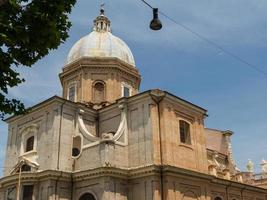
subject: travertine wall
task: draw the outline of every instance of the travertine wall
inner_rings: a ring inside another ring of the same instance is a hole
[[[208,175],[207,154],[204,132],[204,111],[192,105],[168,95],[156,102],[151,93],[148,92],[121,100],[116,103],[98,110],[94,110],[83,105],[67,101],[57,97],[45,102],[42,106],[35,108],[29,113],[23,117],[14,118],[9,120],[9,133],[6,166],[14,167],[22,154],[20,148],[22,130],[33,125],[37,125],[37,143],[35,151],[23,155],[31,159],[33,155],[39,165],[38,173],[23,173],[22,185],[27,184],[34,184],[34,199],[59,199],[70,200],[71,194],[76,199],[86,192],[91,192],[99,199],[110,200],[114,199],[123,200],[161,199],[161,186],[164,191],[163,195],[165,199],[206,200],[212,200],[217,196],[223,197],[223,200],[266,200],[266,194],[258,189]],[[108,140],[103,139],[103,134],[117,131],[124,111],[126,113],[127,127],[118,141]],[[178,120],[185,120],[190,124],[191,144],[184,144],[180,142]],[[4,194],[8,188],[17,184],[17,174],[10,177],[8,167],[4,179],[0,180],[0,200],[4,198]],[[73,136],[82,136],[81,154],[77,158],[72,157]],[[78,116],[82,117],[86,129],[95,137],[96,141],[92,141],[85,136],[78,124]],[[173,172],[159,171],[167,166],[172,167]],[[41,173],[46,173],[46,170],[54,170],[49,174],[38,177]],[[156,169],[146,171],[147,167],[155,167]],[[187,172],[180,173],[181,169]],[[65,178],[62,180],[63,173]]]
[[[214,200],[215,197],[220,197],[224,200],[240,200],[244,199],[257,200],[265,200],[267,193],[261,189],[261,191],[256,188],[250,187],[245,188],[245,185],[239,184],[232,184],[229,182],[216,183],[210,179],[204,179],[195,177],[185,176],[178,173],[174,175],[163,175],[163,198],[167,200]],[[142,177],[126,180],[120,178],[104,177],[80,181],[74,184],[74,199],[77,199],[83,194],[87,192],[93,193],[97,199],[114,200],[114,199],[123,200],[161,200],[161,180],[159,175],[150,175]]]
[[[82,175],[74,174],[73,178],[65,173],[55,172],[51,172],[47,178],[43,173],[43,176],[39,178],[24,178],[23,174],[21,185],[34,185],[34,193],[33,200],[46,200],[50,199],[67,200],[78,200],[83,194],[90,193],[94,195],[97,200],[161,200],[162,195],[161,190],[163,187],[163,199],[168,200],[213,200],[217,197],[219,197],[223,200],[266,200],[267,196],[267,191],[262,189],[243,184],[241,184],[214,178],[210,176],[201,176],[201,174],[189,174],[172,171],[174,172],[163,173],[162,180],[159,172],[153,173],[146,171],[137,173],[134,177],[130,178],[123,172],[116,171],[112,172],[112,168],[106,168],[106,172],[103,171],[103,174],[99,171],[84,173]],[[13,187],[16,182],[16,178],[11,181],[3,187],[0,186],[0,200],[5,200],[7,188]]]
[[[153,101],[149,98],[145,98],[145,99],[137,101],[130,103],[128,111],[129,133],[129,146],[128,144],[129,152],[129,167],[134,167],[148,165],[154,163],[153,156],[152,133],[152,127],[150,115],[150,109],[149,105]]]
[[[128,130],[126,144],[123,145],[115,143],[107,144],[105,142],[88,147],[84,147],[81,154],[75,161],[75,170],[84,170],[96,167],[104,166],[108,163],[111,167],[112,166],[127,168],[142,166],[153,164],[153,147],[151,137],[152,139],[152,125],[150,119],[150,109],[149,104],[153,101],[149,98],[143,99],[136,102],[128,102],[127,107],[127,122]],[[112,132],[116,132],[119,126],[121,118],[121,112],[119,106],[119,104],[115,104],[112,108],[108,107],[101,110],[99,116],[99,138],[103,133]],[[123,138],[118,141],[123,142]],[[86,141],[86,137],[82,140]]]
[[[24,117],[17,120],[11,121],[9,124],[9,130],[7,146],[6,153],[5,168],[4,175],[8,175],[10,171],[17,163],[22,156],[28,158],[36,157],[32,160],[36,161],[40,165],[39,170],[50,169],[55,169],[55,158],[54,154],[57,150],[57,141],[58,125],[59,121],[58,116],[59,112],[60,104],[59,102],[55,102],[50,105],[45,106],[41,109],[32,112],[28,114]],[[34,151],[23,153],[25,152],[21,151],[22,135],[21,130],[32,125],[38,125],[38,131],[36,132],[37,142],[36,148]]]
[[[201,113],[193,110],[193,109],[173,101],[167,99],[163,99],[158,106],[156,103],[152,104],[151,112],[153,125],[153,135],[155,163],[160,164],[160,145],[162,149],[162,163],[166,165],[171,165],[183,168],[201,172],[208,173],[207,162],[207,152],[205,147],[204,124],[204,115]],[[190,125],[191,144],[185,144],[180,142],[179,127],[179,120],[187,121]],[[161,138],[161,144],[160,141],[160,136]]]
[[[205,146],[204,130],[203,125],[203,115],[174,101],[164,99],[160,104],[160,113],[158,113],[157,105],[147,93],[142,96],[137,96],[127,101],[127,124],[126,141],[120,138],[119,142],[125,142],[123,145],[115,143],[113,144],[101,143],[102,134],[109,132],[116,132],[119,126],[121,118],[121,111],[118,103],[100,110],[98,115],[95,111],[82,107],[84,111],[83,120],[87,129],[94,135],[99,137],[99,142],[94,144],[85,137],[78,128],[77,119],[79,108],[78,104],[67,102],[53,102],[46,106],[26,115],[26,116],[10,122],[8,145],[6,166],[14,167],[20,155],[20,148],[21,136],[20,129],[34,124],[38,124],[37,142],[35,155],[37,156],[36,162],[40,165],[39,170],[52,169],[56,169],[65,171],[82,170],[103,166],[108,165],[119,167],[126,167],[130,168],[144,166],[154,164],[160,164],[160,145],[162,146],[162,163],[166,164],[207,173],[207,154]],[[180,143],[178,123],[180,119],[188,121],[191,125],[191,145],[184,144]],[[73,137],[79,134],[82,138],[82,148],[80,156],[74,161],[72,154]],[[161,145],[158,135],[161,134]],[[8,176],[8,168],[4,174]],[[159,123],[160,125],[161,132],[159,133]],[[27,157],[27,153],[23,156]]]

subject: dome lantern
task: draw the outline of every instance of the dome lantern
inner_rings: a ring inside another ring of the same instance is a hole
[[[94,25],[93,30],[99,32],[111,32],[110,24],[110,20],[105,16],[104,11],[103,5],[102,3],[100,11],[100,15],[94,20]]]

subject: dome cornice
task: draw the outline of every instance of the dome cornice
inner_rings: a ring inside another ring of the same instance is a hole
[[[76,71],[87,68],[93,70],[97,69],[101,70],[101,69],[106,71],[110,69],[111,70],[115,69],[120,71],[122,73],[130,76],[135,79],[138,79],[138,87],[139,87],[141,79],[141,77],[138,70],[127,63],[120,60],[121,59],[115,58],[96,58],[84,57],[86,58],[81,58],[74,62],[68,65],[63,68],[63,72],[59,74],[60,79],[62,80],[63,78],[72,74]]]
[[[89,57],[82,57],[84,58],[80,58],[74,62],[64,66],[63,68],[63,72],[60,74],[67,74],[72,72],[78,68],[82,67],[80,66],[87,67],[85,66],[94,67],[108,67],[110,66],[117,67],[129,73],[129,74],[133,74],[134,76],[138,76],[140,77],[138,69],[127,63],[115,57],[111,58],[107,58]]]

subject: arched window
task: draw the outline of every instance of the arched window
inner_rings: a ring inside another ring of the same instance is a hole
[[[34,136],[32,136],[28,138],[26,142],[26,146],[25,151],[26,152],[33,150],[34,146]]]
[[[105,101],[105,84],[103,82],[99,81],[96,81],[98,82],[94,83],[93,87],[93,91],[94,101],[96,103],[100,103]]]
[[[222,198],[220,197],[215,197],[214,200],[222,200]]]
[[[179,122],[180,138],[180,142],[183,143],[187,144],[191,144],[190,129],[190,124],[183,120],[180,120]]]
[[[96,200],[96,198],[94,197],[95,196],[90,193],[86,193],[82,195],[79,199],[80,200]]]

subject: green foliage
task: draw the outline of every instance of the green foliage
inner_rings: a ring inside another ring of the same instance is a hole
[[[70,21],[68,19],[68,15],[77,0],[5,0],[0,5],[0,115],[3,119],[4,114],[21,114],[25,112],[25,107],[21,101],[14,99],[8,99],[8,89],[25,81],[16,70],[17,67],[24,66],[30,67],[37,61],[49,53],[49,50],[55,49],[68,38],[68,31],[71,25]]]

